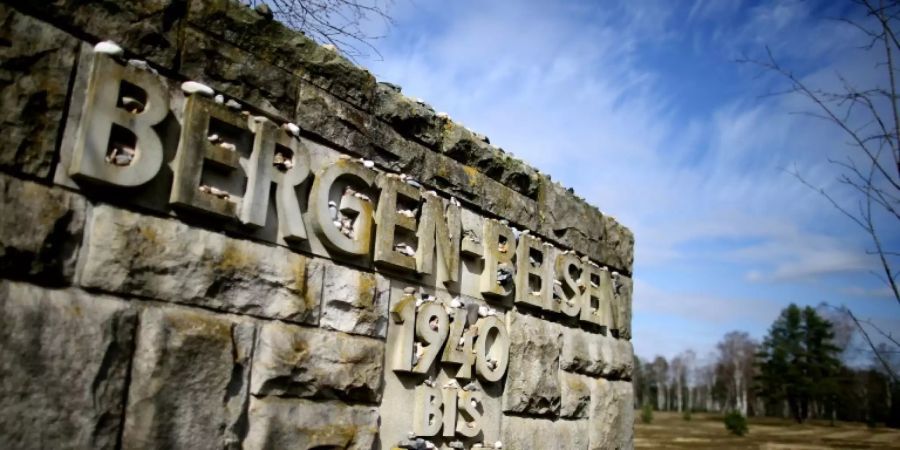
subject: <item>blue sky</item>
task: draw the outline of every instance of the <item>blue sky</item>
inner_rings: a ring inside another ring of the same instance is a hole
[[[390,9],[395,22],[375,44],[383,57],[358,59],[380,79],[401,85],[406,95],[420,98],[568,186],[633,230],[636,236],[634,342],[637,355],[672,355],[690,348],[705,356],[725,333],[739,328],[759,339],[786,304],[844,304],[888,330],[900,335],[900,307],[871,273],[878,261],[866,254],[867,237],[817,195],[784,170],[795,167],[812,182],[830,189],[842,200],[850,199],[835,181],[835,169],[826,159],[848,155],[846,140],[833,126],[796,113],[810,108],[800,97],[763,95],[786,86],[778,78],[734,61],[742,56],[763,57],[765,46],[806,82],[825,88],[836,87],[838,73],[862,85],[879,81],[878,54],[858,50],[863,37],[852,28],[828,18],[852,13],[842,2],[733,0],[586,2],[397,0]],[[897,249],[900,229],[886,235]]]

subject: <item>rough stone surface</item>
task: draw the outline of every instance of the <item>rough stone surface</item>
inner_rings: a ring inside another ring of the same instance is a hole
[[[616,286],[615,296],[616,300],[619,329],[619,338],[631,340],[632,336],[632,332],[631,328],[632,318],[633,286],[633,279],[619,274],[614,274],[614,278]]]
[[[249,409],[249,430],[243,448],[248,450],[257,449],[277,449],[282,448],[368,450],[375,448],[378,429],[378,416],[376,408],[368,407],[348,406],[338,402],[314,402],[305,400],[274,397],[254,398],[251,401]]]
[[[631,342],[623,339],[617,339],[599,334],[589,333],[579,329],[564,328],[562,335],[562,352],[560,358],[560,367],[564,370],[595,376],[602,376],[613,379],[630,379],[633,369],[633,348]]]
[[[587,420],[574,420],[572,421],[563,420],[555,422],[554,432],[560,439],[559,450],[576,449],[585,449],[589,448],[589,434],[590,422]]]
[[[74,38],[49,25],[19,13],[5,5],[0,5],[0,102],[3,106],[0,113],[0,168],[19,172],[38,177],[48,177],[51,171],[66,95],[78,44]]]
[[[380,400],[382,385],[383,343],[376,340],[279,323],[267,323],[260,329],[255,353],[251,381],[251,392],[255,395],[270,395],[345,399],[372,402]]]
[[[560,185],[549,181],[542,182],[538,198],[540,223],[538,231],[546,236],[550,236],[555,240],[588,256],[603,265],[611,265],[620,270],[630,273],[630,268],[620,267],[610,263],[613,256],[604,253],[605,228],[602,214],[594,207],[588,204]]]
[[[240,420],[241,408],[235,407],[247,401],[246,381],[253,342],[252,325],[233,323],[217,316],[174,308],[160,309],[147,309],[142,315],[132,368],[123,438],[123,448],[217,449],[238,444],[240,438],[235,435],[236,423]]]
[[[221,310],[305,323],[315,323],[318,319],[318,300],[321,289],[321,273],[304,257],[286,249],[235,239],[189,226],[178,221],[149,217],[101,205],[92,210],[86,247],[82,258],[80,281],[83,286],[202,306]]]
[[[540,228],[539,215],[534,212],[539,210],[537,203],[533,200],[517,193],[505,184],[490,178],[484,178],[484,195],[485,199],[481,206],[486,210],[497,213],[511,222],[527,229],[539,232]],[[545,235],[545,241],[554,239],[553,235]]]
[[[298,85],[298,101],[293,120],[306,132],[313,134],[349,152],[373,161],[380,166],[401,173],[415,174],[421,169],[423,157],[430,151],[423,145],[406,139],[388,125],[378,120],[309,82],[301,81]]]
[[[371,140],[368,134],[368,117],[363,111],[346,104],[334,96],[311,83],[300,81],[298,85],[298,101],[294,117],[295,121],[302,129],[307,130],[333,143],[341,148],[366,156],[371,156]]]
[[[26,278],[41,284],[58,285],[67,283],[74,274],[75,262],[84,226],[85,203],[82,197],[57,188],[51,188],[35,183],[0,175],[0,209],[5,213],[0,215],[0,272],[11,278]]]
[[[606,377],[612,379],[619,378],[627,380],[631,380],[634,368],[634,357],[633,344],[629,341],[622,339],[616,340],[616,346],[613,351],[616,370],[612,370],[606,373]]]
[[[583,375],[575,374],[564,371],[560,371],[560,381],[561,401],[560,416],[569,419],[584,418],[588,415],[591,399],[591,389],[594,383],[593,379]]]
[[[612,267],[621,269],[628,274],[632,274],[634,254],[633,256],[634,240],[634,235],[629,229],[619,223],[613,218],[609,216],[603,216],[604,236],[604,243],[601,254],[606,256],[604,263]]]
[[[155,63],[170,67],[174,65],[178,47],[181,45],[178,32],[186,11],[187,0],[145,0],[124,2],[119,0],[103,0],[86,2],[82,0],[50,0],[37,2],[25,0],[9,0],[16,8],[47,20],[65,30],[73,29],[91,36],[97,41],[104,40],[113,40],[125,49]]]
[[[73,290],[47,290],[26,284],[2,282],[0,286],[0,411],[0,448],[10,449],[52,448],[57,449],[114,448],[122,420],[122,406],[135,325],[135,314],[122,302]]]
[[[615,381],[610,381],[603,379],[597,379],[594,383],[590,408],[590,425],[589,430],[591,450],[612,449],[634,449],[633,425],[634,421],[633,388],[631,382]]]
[[[325,265],[321,302],[322,313],[319,324],[324,328],[355,334],[384,338],[386,333],[390,290],[390,281],[383,276],[367,272],[362,272],[334,264]]]
[[[389,124],[403,135],[413,138],[433,148],[439,144],[442,138],[443,127],[448,121],[437,116],[431,108],[402,95],[390,86],[380,82],[377,87],[373,112],[375,116]]]
[[[361,108],[368,109],[373,97],[376,83],[374,77],[367,71],[358,67],[336,52],[326,49],[301,33],[293,31],[277,21],[273,21],[236,2],[227,0],[197,0],[191,2],[188,20],[192,26],[240,48],[247,52],[299,76]]]
[[[503,412],[536,415],[558,415],[560,408],[560,392],[559,375],[561,331],[559,325],[548,322],[526,315],[511,311],[507,314],[508,320],[507,328],[510,340],[509,357],[510,358],[503,400]]]
[[[371,140],[371,150],[367,157],[377,162],[381,165],[394,171],[420,177],[419,172],[423,163],[423,158],[430,154],[434,154],[423,145],[405,138],[390,126],[381,121],[373,119],[369,121],[367,133]]]
[[[534,198],[538,195],[539,181],[538,172],[520,160],[487,143],[481,136],[467,129],[463,125],[447,121],[443,126],[443,130],[440,151],[446,155],[464,164],[474,167],[487,176],[494,179],[527,197]]]
[[[511,416],[506,416],[503,422],[502,444],[504,449],[527,450],[588,450],[588,421],[584,420],[574,421],[559,420],[554,422],[549,420]]]
[[[297,85],[301,80],[286,71],[254,55],[193,29],[188,29],[185,33],[187,41],[191,43],[183,49],[181,57],[181,71],[190,79],[202,82],[219,91],[243,101],[270,114],[284,118],[290,118],[297,100]]]
[[[596,376],[600,374],[603,368],[604,362],[599,359],[599,353],[595,350],[599,347],[594,343],[595,339],[601,339],[593,336],[578,329],[563,328],[562,351],[560,358],[560,367],[564,370]]]
[[[461,165],[448,157],[437,153],[428,152],[423,155],[422,164],[419,170],[420,175],[423,180],[444,192],[467,201],[481,208],[486,205],[485,176],[474,168]],[[501,216],[506,211],[494,211]]]

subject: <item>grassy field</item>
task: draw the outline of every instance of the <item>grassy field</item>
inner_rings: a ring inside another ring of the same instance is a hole
[[[815,422],[798,425],[792,421],[769,418],[749,418],[749,433],[743,437],[732,436],[724,426],[720,415],[694,413],[691,421],[684,421],[679,413],[654,412],[652,424],[642,424],[639,418],[641,412],[636,410],[635,447],[649,449],[787,449],[809,450],[832,449],[900,449],[900,430],[879,427],[872,429],[858,423],[838,423],[833,428],[826,422]]]

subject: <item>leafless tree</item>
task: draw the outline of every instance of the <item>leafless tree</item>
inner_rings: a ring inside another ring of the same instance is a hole
[[[657,388],[657,397],[656,402],[657,410],[665,410],[667,405],[666,398],[667,400],[668,382],[667,384],[668,379],[667,375],[668,371],[668,363],[665,358],[661,356],[657,356],[651,364],[655,378],[654,382]]]
[[[728,388],[728,406],[740,412],[746,416],[748,408],[748,394],[754,373],[754,366],[757,343],[745,332],[732,331],[726,334],[721,342],[716,345],[719,352],[718,364]]]
[[[718,410],[718,406],[713,394],[713,391],[717,381],[716,362],[715,364],[716,354],[712,354],[707,358],[707,362],[700,367],[698,371],[698,375],[703,388],[703,403],[705,410],[709,411]]]
[[[880,60],[876,67],[883,71],[883,82],[870,86],[860,87],[838,74],[841,90],[829,91],[814,87],[780,63],[768,47],[764,59],[742,58],[739,62],[753,64],[780,75],[788,84],[788,88],[780,93],[798,95],[809,100],[812,110],[804,113],[834,125],[850,141],[845,159],[828,159],[838,170],[838,182],[851,193],[851,202],[844,201],[847,197],[814,184],[796,168],[789,171],[802,183],[815,191],[867,235],[871,246],[866,251],[877,259],[879,269],[872,273],[884,282],[894,300],[900,304],[900,271],[895,270],[900,262],[900,249],[894,248],[900,224],[900,107],[898,103],[896,54],[900,49],[900,41],[892,28],[900,18],[900,0],[851,0],[859,9],[859,16],[835,19],[858,30],[867,39],[860,51],[874,52]],[[875,333],[896,346],[893,351],[900,350],[897,338],[883,331],[870,321],[857,318],[848,308],[843,308],[892,379],[898,379],[871,337]]]
[[[673,390],[675,404],[673,409],[681,413],[684,408],[692,409],[692,401],[693,375],[696,356],[694,350],[687,350],[672,358],[669,364],[669,384]]]
[[[683,404],[683,393],[686,371],[685,362],[682,355],[676,355],[671,361],[669,365],[669,371],[670,385],[674,390],[674,394],[675,410],[681,413]]]
[[[685,367],[685,381],[687,398],[685,407],[688,411],[692,411],[694,407],[693,403],[694,399],[693,391],[696,385],[696,381],[698,377],[696,365],[696,361],[697,359],[696,354],[693,350],[689,349],[682,353],[681,357]]]
[[[372,54],[380,55],[371,42],[381,37],[370,32],[366,26],[371,20],[380,20],[387,24],[393,22],[387,12],[392,0],[249,0],[250,6],[269,11],[280,21],[291,28],[303,32],[321,44],[329,44],[340,50],[344,55],[351,59]]]

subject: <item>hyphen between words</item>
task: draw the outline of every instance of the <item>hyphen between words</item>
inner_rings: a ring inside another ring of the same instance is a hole
[[[174,175],[168,202],[173,207],[240,223],[248,229],[264,227],[273,196],[279,239],[289,245],[310,239],[308,226],[331,254],[346,258],[370,257],[377,267],[406,275],[428,275],[451,291],[460,282],[461,260],[476,261],[481,268],[475,289],[481,298],[498,301],[513,295],[516,303],[575,318],[590,326],[616,333],[620,327],[616,291],[619,275],[570,250],[563,251],[524,230],[520,232],[504,221],[484,218],[481,231],[463,230],[460,203],[427,190],[409,176],[378,170],[373,162],[342,155],[312,170],[310,152],[300,139],[300,128],[291,123],[279,124],[241,109],[240,104],[199,83],[187,82],[181,85],[185,96],[177,150],[170,164]],[[149,182],[159,174],[164,162],[163,140],[154,127],[169,115],[169,96],[164,80],[140,61],[119,62],[115,52],[97,52],[93,56],[86,95],[66,173],[79,183],[100,183],[104,186],[135,187]],[[306,214],[302,213],[297,187],[311,178]],[[230,191],[214,180],[242,179],[243,192]],[[251,137],[241,140],[241,133]]]

